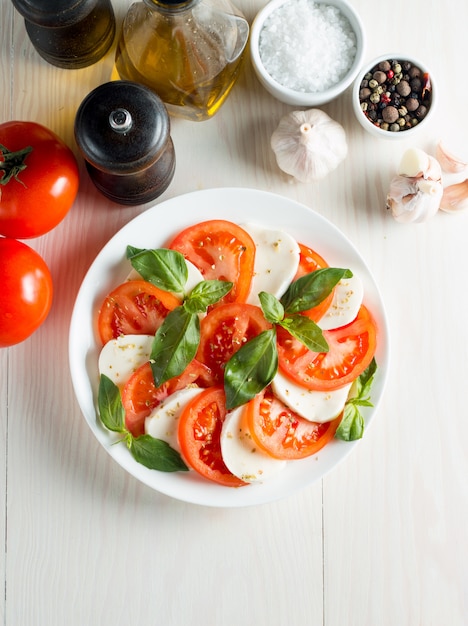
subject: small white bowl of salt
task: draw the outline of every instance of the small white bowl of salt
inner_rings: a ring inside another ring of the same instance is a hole
[[[336,98],[351,85],[361,68],[364,55],[365,37],[361,19],[352,6],[345,0],[271,0],[257,15],[252,23],[250,39],[250,53],[252,65],[261,84],[277,99],[288,104],[302,106],[320,106]]]

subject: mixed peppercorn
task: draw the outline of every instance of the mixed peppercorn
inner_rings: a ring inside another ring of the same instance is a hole
[[[360,85],[359,97],[362,111],[371,122],[383,130],[394,132],[404,131],[417,125],[427,114],[431,105],[432,92],[429,74],[425,73],[418,67],[409,61],[387,60],[380,62],[371,69],[363,78]]]

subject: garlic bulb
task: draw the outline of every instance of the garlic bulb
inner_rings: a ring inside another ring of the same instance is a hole
[[[345,131],[341,125],[319,109],[311,109],[303,111],[294,111],[286,115],[281,119],[277,128],[273,133],[271,139],[271,146],[276,156],[277,163],[280,169],[294,177],[301,182],[306,183],[322,179],[342,162],[346,156],[348,151]]]
[[[423,222],[435,215],[439,209],[444,189],[441,180],[441,169],[438,161],[420,149],[413,148],[407,150],[402,157],[398,170],[398,174],[392,179],[387,197],[386,204],[387,209],[391,210],[393,216],[397,221],[405,223],[418,223]]]
[[[397,174],[390,183],[390,187],[387,195],[386,206],[397,221],[406,223],[417,222],[423,222],[436,214],[439,209],[445,212],[453,213],[468,209],[468,163],[448,152],[440,141],[436,148],[436,158],[432,157],[421,150],[416,148],[408,149],[404,154],[399,165]]]
[[[391,210],[393,216],[398,222],[407,223],[418,223],[423,222],[436,214],[439,209],[443,191],[442,184],[438,181],[432,181],[421,178],[409,177],[398,175],[391,181],[386,203],[387,209]]]

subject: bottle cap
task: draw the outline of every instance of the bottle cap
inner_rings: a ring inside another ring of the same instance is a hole
[[[159,97],[145,86],[129,81],[112,81],[99,86],[89,93],[82,102],[77,112],[75,120],[75,136],[77,143],[85,158],[91,165],[98,169],[118,174],[137,172],[153,163],[165,148],[170,137],[170,123],[167,109]]]

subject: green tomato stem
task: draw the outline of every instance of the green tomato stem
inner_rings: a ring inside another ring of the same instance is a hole
[[[12,152],[4,146],[0,144],[0,172],[3,172],[3,176],[0,179],[0,185],[6,185],[13,178],[18,182],[24,184],[18,177],[19,175],[27,166],[25,162],[27,155],[34,149],[30,146],[17,151]]]

